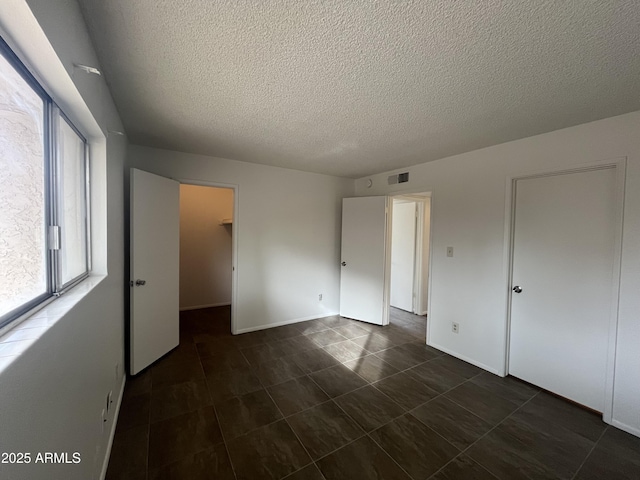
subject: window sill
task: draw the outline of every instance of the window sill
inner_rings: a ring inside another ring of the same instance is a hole
[[[42,307],[38,307],[8,326],[7,330],[0,332],[0,373],[1,373],[81,301],[89,293],[106,278],[106,275],[91,275],[60,296],[49,301]]]

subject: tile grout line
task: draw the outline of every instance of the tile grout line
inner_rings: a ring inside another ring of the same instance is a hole
[[[407,472],[391,455],[391,454],[371,436],[371,431],[366,436],[376,445],[397,465],[411,480],[415,478]],[[401,417],[397,417],[392,420],[381,426],[372,431],[376,431],[381,428],[389,424],[393,421]]]
[[[271,395],[269,391],[265,387],[265,391],[270,399],[276,407],[282,418],[279,420],[284,420],[287,425],[295,437],[298,442],[302,447],[309,458],[310,462],[306,464],[299,469],[289,473],[285,477],[305,468],[309,465],[315,463],[311,455],[304,444],[299,437],[296,431],[292,427],[280,408]]]
[[[426,480],[434,479],[436,475],[443,471],[447,466],[451,464],[457,459],[461,457],[465,453],[466,449],[461,452],[453,458],[447,462],[439,469],[427,478]],[[496,480],[500,479],[486,467],[474,459],[467,456],[468,459],[480,468],[489,474]]]
[[[196,352],[199,364],[203,374],[203,380],[204,380],[208,395],[216,417],[216,421],[222,437],[222,443],[225,448],[234,477],[237,478],[233,464],[221,426],[217,410],[209,389],[209,384],[207,376],[204,373],[204,368],[202,364],[202,358],[196,348]],[[181,382],[171,385],[167,385],[162,388],[169,388],[175,385],[194,382],[194,380],[190,380],[186,382]],[[191,457],[208,450],[206,448],[190,454]],[[203,409],[201,407],[184,413],[190,413]],[[181,459],[163,466],[164,467],[180,461]],[[176,416],[161,420],[156,423],[173,418]],[[147,467],[147,476],[149,471]],[[195,343],[193,343],[194,347],[195,349]]]
[[[207,388],[207,393],[209,394],[216,418],[220,432],[222,437],[225,450],[227,454],[234,478],[238,479],[235,469],[234,463],[231,457],[228,446],[219,416],[217,410],[215,402],[211,394],[209,386],[209,380],[205,374],[205,381]],[[201,358],[199,358],[202,367]],[[242,356],[244,356],[241,351]]]
[[[322,476],[322,480],[326,480],[326,477],[324,476],[319,468],[316,463],[312,460],[312,462],[292,472],[281,478],[275,480],[284,480],[288,479],[305,469],[312,465],[319,471]]]
[[[320,461],[326,458],[340,450],[346,447],[367,436],[367,433],[363,431],[363,434],[354,439],[335,449],[320,457],[313,462],[313,463],[317,465],[319,461]],[[322,474],[322,471],[319,466],[318,469]]]
[[[413,409],[406,410],[403,414],[399,416],[394,418],[387,422],[377,427],[373,430],[367,434],[371,439],[377,445],[397,464],[395,460],[391,455],[383,446],[378,444],[375,439],[371,435],[371,433],[380,429],[386,426],[395,421],[399,418],[403,416],[410,415],[414,418],[421,424],[443,440],[444,441],[458,451],[456,455],[440,469],[432,474],[434,475],[438,472],[448,464],[463,453],[463,450],[461,450],[456,446],[451,443],[448,439],[413,415],[412,412],[418,408],[427,404],[439,397],[443,397],[445,394],[481,374],[482,372],[449,389],[435,397],[421,404]],[[414,478],[410,475],[398,464],[403,471],[408,474],[410,478]],[[390,398],[388,395],[384,394]],[[372,385],[374,388],[376,387]],[[404,411],[404,407],[402,407]]]
[[[447,400],[483,421],[486,423],[489,423],[489,421],[483,418],[474,412],[470,410],[466,407],[460,404],[453,399],[444,395],[459,387],[467,383],[471,382],[475,378],[483,374],[485,372],[480,372],[480,373],[469,378],[457,385],[447,390],[438,396],[443,396]],[[519,409],[523,404],[517,408],[501,421],[501,422],[505,420]],[[494,393],[489,390],[481,386],[474,383],[477,386],[491,393]],[[436,396],[434,399],[430,400],[419,406],[416,409],[437,398]],[[536,392],[530,399],[525,402],[526,403],[540,392]],[[503,399],[508,400],[501,396],[496,394],[498,396]]]
[[[350,415],[336,402],[336,406],[361,429],[364,433],[360,436],[353,440],[337,448],[321,457],[316,460],[316,462],[330,455],[364,437],[368,437],[404,472],[410,477],[408,478],[413,478],[405,469],[401,467],[398,463],[389,453],[386,449],[380,445],[375,440],[371,435],[371,433],[380,429],[386,426],[395,421],[399,418],[406,415],[410,414],[412,410],[406,410],[396,402],[393,399],[376,388],[379,392],[389,398],[392,402],[400,407],[404,412],[400,415],[391,419],[387,422],[378,426],[369,432],[365,431],[351,415]],[[368,386],[376,387],[372,384],[368,384],[336,397],[334,398],[339,398],[345,396],[358,390],[363,389]],[[420,422],[424,426],[432,431],[446,442],[450,444],[457,450],[459,449],[451,444],[448,440],[430,427]],[[424,405],[430,401],[428,401],[420,405],[420,406]],[[445,392],[437,396],[442,396]],[[434,397],[432,400],[439,397]],[[458,387],[452,387],[452,389]],[[462,452],[460,452],[455,458]],[[420,420],[416,418],[416,420]]]
[[[571,478],[571,480],[574,480],[591,455],[598,445],[610,427],[610,425],[607,425],[603,430],[599,437],[592,447],[589,452],[579,466],[574,474]]]
[[[496,429],[509,418],[524,407],[536,397],[541,393],[537,392],[533,396],[526,401],[516,409],[499,422],[493,427],[470,444],[463,450],[457,455],[444,465],[429,478],[431,478],[442,470],[457,458],[464,454],[472,447]],[[482,464],[476,461],[479,465],[497,478],[500,478],[488,468]],[[472,460],[476,460],[472,458]]]
[[[369,382],[361,376],[368,384],[336,397],[334,398],[338,398],[352,393],[370,386],[381,394],[390,399],[392,403],[398,406],[403,412],[402,414],[377,427],[370,432],[368,432],[362,428],[354,418],[350,415],[336,402],[333,403],[364,433],[360,436],[348,443],[339,447],[320,458],[317,460],[320,460],[346,447],[350,444],[364,437],[367,437],[384,452],[391,461],[399,467],[409,478],[413,478],[391,455],[390,453],[371,436],[371,433],[380,429],[401,417],[409,414],[409,411],[400,405],[392,398],[387,395],[383,392],[376,388],[373,382]],[[310,377],[319,388],[324,391],[321,386]],[[396,373],[401,373],[404,371],[400,371]],[[448,440],[444,439],[448,444]],[[434,431],[434,433],[439,434]]]

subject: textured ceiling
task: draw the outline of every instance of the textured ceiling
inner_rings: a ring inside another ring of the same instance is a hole
[[[389,0],[80,0],[107,81],[132,143],[355,178],[640,109],[640,2],[636,0],[464,0],[399,1]]]

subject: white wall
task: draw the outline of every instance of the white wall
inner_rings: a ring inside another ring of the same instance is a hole
[[[117,399],[123,382],[124,309],[123,290],[123,167],[126,150],[124,137],[104,137],[107,129],[122,130],[121,124],[103,79],[74,71],[73,63],[98,65],[77,2],[68,0],[28,0],[4,0],[0,4],[0,25],[35,69],[38,76],[51,80],[50,89],[54,97],[91,138],[93,160],[94,215],[92,227],[96,244],[94,250],[95,270],[109,275],[55,323],[49,323],[44,316],[45,332],[25,351],[5,364],[0,374],[0,451],[8,452],[81,452],[82,462],[76,465],[0,465],[0,478],[33,480],[57,478],[85,480],[99,478],[103,465],[113,422],[113,411],[104,429],[100,417],[108,391],[113,389]],[[117,363],[120,367],[118,376],[115,370]],[[55,312],[55,300],[50,311]]]
[[[232,288],[232,225],[221,225],[221,220],[233,218],[233,189],[228,189],[182,184],[180,188],[180,309],[189,309],[231,304]]]
[[[128,153],[129,166],[183,181],[210,182],[238,185],[239,206],[235,213],[234,232],[238,240],[236,327],[238,333],[301,320],[331,315],[339,311],[339,278],[341,215],[341,198],[353,195],[353,180],[249,163],[130,145]],[[323,294],[323,301],[318,300],[318,294]]]
[[[379,195],[393,193],[432,191],[432,240],[433,244],[429,343],[496,373],[504,373],[505,356],[507,293],[507,247],[505,240],[507,178],[551,170],[564,169],[618,157],[627,157],[621,283],[615,374],[614,424],[640,436],[640,294],[640,148],[640,111],[553,132],[403,169],[410,172],[410,183],[390,186],[385,181],[390,172],[356,180],[357,195]],[[460,323],[460,334],[452,334],[450,326],[452,321]],[[455,257],[446,258],[446,246],[455,247]],[[366,188],[368,178],[373,178],[373,187]]]

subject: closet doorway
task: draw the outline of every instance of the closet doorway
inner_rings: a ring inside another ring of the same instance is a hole
[[[180,189],[180,291],[179,297],[181,330],[195,332],[210,329],[212,321],[216,323],[216,329],[231,332],[231,307],[233,295],[234,205],[234,189],[182,183]]]

